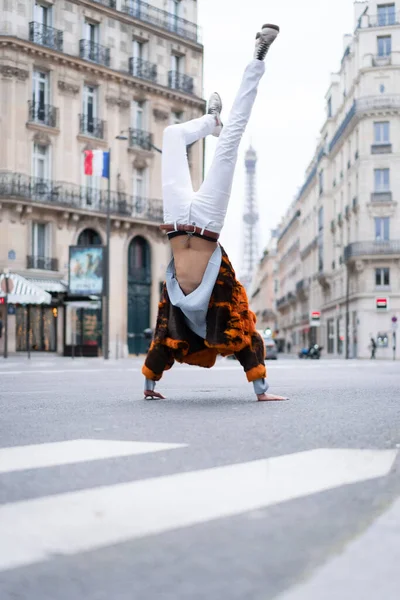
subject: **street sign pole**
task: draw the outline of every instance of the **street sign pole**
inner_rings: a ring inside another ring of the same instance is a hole
[[[8,357],[8,306],[9,280],[9,276],[8,272],[5,271],[5,329],[4,350],[4,358],[7,359]]]
[[[110,320],[110,241],[111,225],[110,221],[111,185],[111,148],[109,148],[109,166],[108,179],[107,202],[106,229],[106,248],[105,275],[106,273],[105,282],[105,313],[104,322],[105,326],[104,337],[104,359],[109,360]]]
[[[396,316],[392,317],[392,326],[393,334],[392,332],[393,352],[393,361],[397,360],[396,359],[396,354],[397,338],[397,334],[396,334],[398,327],[398,320]]]

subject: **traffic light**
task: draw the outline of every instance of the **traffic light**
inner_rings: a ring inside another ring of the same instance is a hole
[[[5,303],[5,299],[4,297],[0,297],[0,305],[4,305]]]

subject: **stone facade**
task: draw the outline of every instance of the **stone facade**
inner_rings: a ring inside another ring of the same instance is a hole
[[[369,346],[371,335],[378,343],[377,357],[391,358],[394,339],[391,320],[400,313],[400,215],[398,207],[400,188],[400,55],[397,50],[400,46],[399,8],[396,3],[355,2],[355,30],[353,35],[344,37],[344,52],[339,73],[334,74],[326,98],[327,117],[321,131],[321,138],[306,174],[305,182],[280,224],[280,234],[277,245],[277,259],[279,267],[279,291],[276,297],[280,335],[297,350],[316,341],[324,347],[324,352],[332,356],[366,358],[370,353]],[[377,309],[377,298],[388,299],[388,310]],[[311,319],[311,312],[320,313],[319,327]]]
[[[202,98],[203,49],[198,37],[196,0],[162,1],[140,5],[129,0],[18,1],[1,0],[0,16],[0,90],[2,111],[0,117],[0,272],[6,268],[27,278],[39,280],[41,286],[67,280],[69,247],[91,236],[92,243],[106,243],[107,179],[84,176],[84,151],[94,149],[111,150],[110,335],[110,356],[135,351],[128,340],[140,336],[139,326],[154,326],[161,282],[170,256],[169,246],[158,227],[162,220],[160,147],[164,128],[171,123],[204,115],[205,104]],[[72,301],[65,293],[52,294],[57,316],[57,352],[63,352],[70,325],[65,318],[64,301]],[[200,186],[203,170],[203,145],[200,141],[187,150],[194,186]],[[11,352],[18,348],[16,314],[9,314],[9,348]],[[150,289],[147,309],[139,306],[144,284]],[[132,252],[131,241],[140,239],[137,249]],[[128,270],[132,296],[129,300]],[[129,251],[134,265],[129,266]],[[36,349],[48,349],[37,344]]]

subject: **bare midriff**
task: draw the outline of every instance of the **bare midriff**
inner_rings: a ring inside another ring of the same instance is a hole
[[[174,259],[176,278],[182,291],[187,295],[194,291],[200,285],[209,261],[217,246],[217,242],[213,242],[202,239],[198,237],[184,235],[173,238],[170,241]]]

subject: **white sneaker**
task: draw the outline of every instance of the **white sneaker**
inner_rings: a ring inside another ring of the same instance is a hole
[[[210,114],[214,116],[216,121],[216,126],[212,134],[214,136],[218,138],[222,130],[223,126],[220,116],[222,109],[222,102],[221,98],[217,92],[214,92],[210,97],[208,104],[207,114]]]
[[[256,38],[255,51],[254,58],[258,60],[264,60],[265,57],[271,45],[276,38],[280,30],[278,26],[270,24],[264,24],[261,31],[257,33]]]

